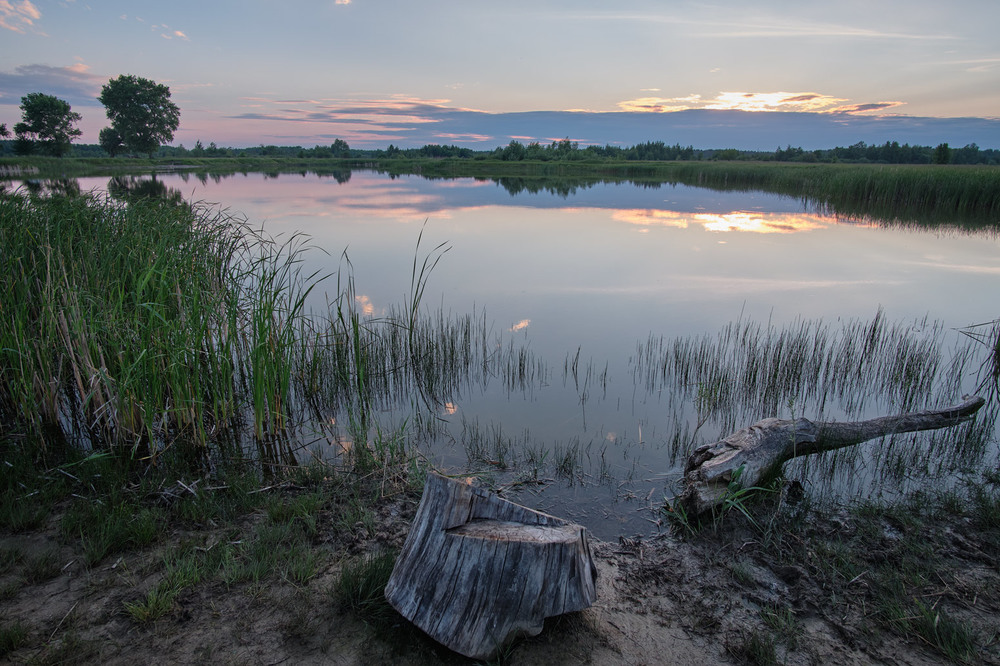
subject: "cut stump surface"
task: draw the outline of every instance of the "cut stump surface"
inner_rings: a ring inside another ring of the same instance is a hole
[[[592,559],[585,527],[507,501],[488,491],[435,474],[429,475],[413,524],[385,591],[386,600],[401,614],[447,648],[474,659],[488,659],[513,638],[540,634],[545,618],[588,608],[596,599],[596,568]]]

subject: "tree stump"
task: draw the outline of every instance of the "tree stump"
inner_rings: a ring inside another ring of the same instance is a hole
[[[856,422],[813,422],[804,418],[794,420],[764,419],[719,441],[698,447],[689,458],[685,470],[684,489],[680,497],[680,505],[688,516],[695,517],[709,512],[724,501],[734,480],[743,488],[757,486],[778,471],[783,463],[795,457],[841,448],[890,434],[944,428],[970,420],[986,401],[980,397],[965,397],[959,405],[933,410],[882,417]]]
[[[596,574],[585,527],[517,505],[478,487],[431,473],[428,478],[412,527],[385,590],[385,597],[395,609],[437,641],[452,650],[474,659],[488,659],[515,637],[540,634],[545,618],[590,607],[596,599]]]

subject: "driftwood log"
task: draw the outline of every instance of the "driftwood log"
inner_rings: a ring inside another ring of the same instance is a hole
[[[794,420],[764,419],[719,441],[698,447],[688,459],[684,477],[684,488],[680,497],[681,506],[689,517],[706,514],[723,502],[734,479],[743,488],[758,486],[780,470],[781,464],[795,457],[841,448],[891,434],[945,428],[970,420],[985,402],[982,397],[965,397],[960,404],[950,407],[854,422],[813,422],[804,418]]]
[[[401,614],[447,648],[474,659],[490,659],[500,647],[517,637],[540,634],[545,618],[590,607],[596,599],[596,568],[593,562],[585,528],[504,500],[486,490],[435,474],[429,474],[413,524],[384,593],[387,600]]]

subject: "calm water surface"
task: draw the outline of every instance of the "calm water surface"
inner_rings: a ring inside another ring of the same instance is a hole
[[[484,434],[521,450],[537,450],[548,467],[539,473],[545,484],[520,486],[513,496],[527,505],[578,520],[602,537],[655,529],[656,506],[674,494],[682,463],[668,453],[678,413],[693,414],[674,397],[649,390],[634,378],[637,348],[652,338],[712,335],[737,318],[781,327],[804,318],[829,322],[872,318],[881,309],[886,320],[923,330],[936,320],[945,329],[946,349],[962,339],[953,329],[995,319],[1000,313],[1000,250],[996,232],[973,235],[941,228],[922,229],[878,226],[822,214],[797,199],[760,193],[719,192],[682,186],[641,187],[607,182],[566,192],[511,192],[494,182],[471,179],[437,180],[354,171],[348,179],[305,175],[236,175],[216,180],[177,175],[159,176],[188,199],[217,203],[278,235],[307,234],[318,249],[307,254],[306,271],[337,272],[345,250],[352,264],[360,306],[375,317],[406,301],[418,236],[424,231],[420,254],[444,242],[450,247],[431,275],[423,307],[457,314],[482,313],[498,335],[530,350],[546,368],[528,390],[510,392],[498,381],[471,389],[441,411],[438,431],[420,444],[428,458],[446,471],[459,472],[470,466],[465,441]],[[710,421],[697,433],[697,442],[712,441],[728,434]],[[840,491],[849,495],[881,493],[878,480]],[[495,471],[499,483],[525,479],[523,468]],[[551,466],[570,455],[576,465],[569,474],[554,473]],[[106,188],[106,179],[80,179],[82,189]],[[388,423],[408,418],[404,407],[384,415]],[[962,391],[975,389],[975,376],[965,372]],[[322,288],[314,294],[313,308],[324,307]],[[837,409],[826,405],[826,415],[837,417]],[[332,295],[335,279],[325,284]]]

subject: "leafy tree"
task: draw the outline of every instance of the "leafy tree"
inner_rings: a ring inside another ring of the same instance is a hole
[[[0,123],[0,138],[6,138],[10,136],[10,133],[5,123]]]
[[[21,98],[22,121],[14,125],[14,131],[23,148],[29,143],[33,147],[36,142],[42,147],[43,151],[59,157],[69,151],[71,141],[81,136],[82,131],[73,126],[82,118],[79,113],[72,112],[69,103],[56,97],[40,93],[31,93]]]
[[[170,99],[170,91],[168,87],[150,80],[132,75],[122,75],[103,86],[98,100],[104,105],[113,130],[118,133],[124,146],[131,152],[152,155],[162,144],[169,143],[179,125],[180,110]]]
[[[512,140],[503,150],[501,154],[501,159],[507,161],[520,161],[525,159],[525,146],[516,140]]]
[[[948,143],[941,143],[935,148],[933,160],[935,164],[948,164],[951,160],[951,151]]]
[[[341,139],[336,139],[331,146],[331,157],[342,158],[350,157],[350,149],[348,143]]]
[[[106,127],[101,130],[99,134],[99,143],[102,149],[112,157],[114,157],[124,149],[124,145],[121,136],[111,127]]]

